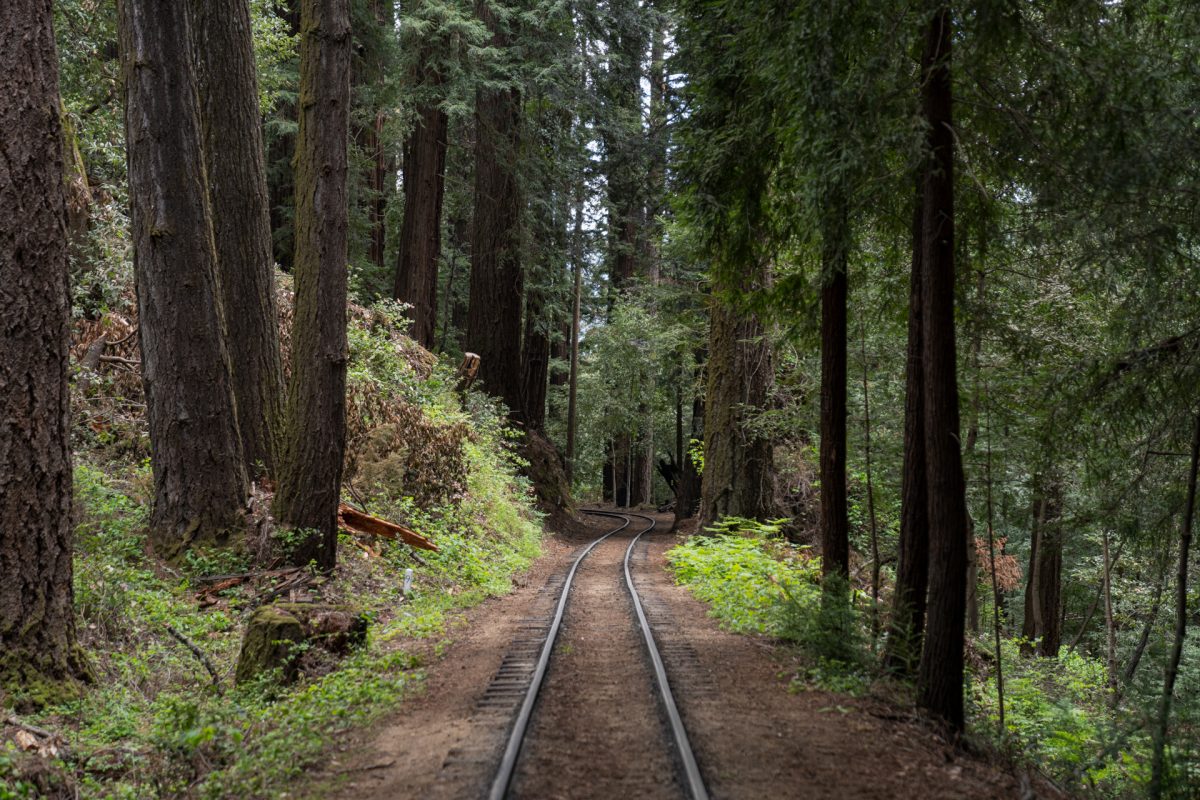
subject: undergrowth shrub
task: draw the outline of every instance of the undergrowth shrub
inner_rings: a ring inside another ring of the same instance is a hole
[[[841,691],[857,691],[865,680],[868,661],[861,619],[850,602],[851,592],[847,586],[822,585],[820,558],[809,554],[809,548],[787,542],[781,534],[785,519],[765,523],[729,516],[710,528],[711,536],[697,535],[666,554],[678,581],[711,606],[711,612],[728,630],[769,635],[799,646],[801,669],[796,681]]]
[[[254,547],[194,549],[176,566],[155,562],[145,547],[153,480],[147,463],[108,443],[113,408],[129,413],[131,430],[144,429],[140,404],[105,396],[77,441],[75,592],[82,640],[97,682],[80,700],[48,709],[30,721],[67,733],[75,761],[54,767],[59,778],[78,786],[78,797],[277,797],[344,732],[388,712],[422,680],[421,662],[409,653],[413,639],[444,636],[460,609],[511,589],[513,573],[525,568],[540,552],[541,529],[528,482],[519,475],[516,439],[497,404],[473,393],[463,400],[453,392],[453,372],[402,334],[406,323],[394,303],[374,308],[351,307],[348,428],[354,465],[352,498],[371,513],[409,524],[438,544],[439,552],[418,554],[400,542],[341,536],[337,570],[330,576],[311,576],[302,592],[328,603],[354,605],[373,619],[366,644],[327,668],[306,670],[296,684],[280,686],[266,678],[235,687],[232,681],[245,619],[273,596],[273,577],[217,589],[210,576],[252,572],[273,566],[270,557],[255,563]],[[0,752],[0,798],[21,796],[29,782],[18,761]],[[88,396],[121,391],[119,382],[93,383]],[[260,488],[252,501],[263,520],[270,499]],[[403,591],[405,572],[415,571],[411,589]],[[215,682],[192,646],[213,666]],[[272,541],[271,553],[286,547],[286,541]]]
[[[1148,777],[1149,738],[1138,721],[1124,720],[1108,705],[1111,698],[1104,661],[1065,649],[1057,658],[1022,656],[1020,638],[1003,638],[1001,652],[1004,664],[1005,738],[1004,745],[1014,749],[1060,782],[1102,797],[1126,797]],[[975,731],[993,738],[1000,718],[995,671],[975,678],[968,686]]]

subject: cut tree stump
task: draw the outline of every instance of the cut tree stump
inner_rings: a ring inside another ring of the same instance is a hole
[[[312,603],[279,603],[261,607],[253,614],[248,623],[237,665],[235,679],[238,684],[277,670],[282,682],[289,683],[295,680],[301,669],[301,655],[314,647],[334,656],[341,656],[365,642],[369,622],[361,611],[349,606]]]

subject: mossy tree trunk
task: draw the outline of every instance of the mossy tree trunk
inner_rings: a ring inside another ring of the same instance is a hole
[[[203,153],[203,137],[192,55],[192,34],[187,4],[121,0],[119,10],[122,70],[125,88],[125,121],[140,342],[155,486],[150,526],[152,539],[161,555],[172,558],[199,540],[224,544],[243,532],[247,482],[232,385]]]
[[[288,394],[285,429],[274,510],[282,525],[306,531],[288,555],[293,564],[304,564],[314,560],[324,569],[332,569],[336,561],[337,515],[345,444],[345,402],[347,359],[346,318],[348,262],[348,155],[351,34],[349,0],[303,0],[301,7],[301,60],[300,115],[295,176],[296,191],[295,318],[292,339],[292,376]]]
[[[76,641],[72,583],[72,472],[69,430],[68,354],[69,348],[68,235],[57,61],[50,0],[8,0],[0,6],[0,150],[0,270],[0,308],[5,309],[0,329],[0,576],[0,687],[20,703],[46,703],[58,699],[88,672]]]
[[[717,285],[710,304],[710,326],[704,423],[704,464],[699,521],[701,529],[726,516],[765,519],[780,516],[775,497],[776,481],[772,441],[751,423],[752,414],[766,409],[773,380],[773,360],[765,326],[755,313],[734,307],[721,296]],[[766,284],[766,265],[754,264],[743,275],[743,291]]]
[[[239,430],[247,472],[252,475],[274,468],[284,392],[274,280],[270,219],[250,12],[247,0],[190,0],[196,42],[198,87],[204,135],[204,148],[221,298],[223,304]]]

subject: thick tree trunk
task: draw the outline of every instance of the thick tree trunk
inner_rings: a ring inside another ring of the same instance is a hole
[[[888,670],[903,675],[913,674],[919,661],[924,630],[929,566],[928,513],[924,425],[923,334],[921,298],[923,204],[919,190],[914,207],[912,264],[911,268],[908,329],[900,533],[897,570],[889,635],[884,660]]]
[[[10,0],[0,5],[0,149],[0,269],[0,307],[5,311],[0,327],[0,576],[0,687],[17,705],[38,705],[63,699],[87,670],[76,641],[72,577],[72,473],[69,418],[68,363],[69,340],[68,237],[57,61],[50,0]]]
[[[278,429],[281,421],[283,388],[270,221],[250,14],[247,0],[190,0],[196,43],[198,88],[218,272],[242,448],[248,474],[272,470],[275,463]]]
[[[967,517],[964,478],[961,458],[954,319],[954,149],[950,69],[952,17],[947,7],[941,6],[930,19],[923,58],[922,113],[928,128],[929,160],[924,182],[923,280],[922,284],[926,467],[928,491],[930,559],[927,628],[918,679],[919,704],[957,732],[963,729],[963,668]]]
[[[224,543],[243,530],[247,483],[233,392],[202,148],[201,117],[191,56],[191,34],[187,5],[139,0],[122,0],[119,7],[122,59],[126,95],[125,120],[140,341],[156,494],[150,521],[151,538],[161,555],[172,559],[195,542]]]
[[[546,401],[549,375],[550,339],[543,318],[546,314],[545,296],[541,288],[533,288],[528,294],[526,303],[522,365],[523,383],[522,393],[524,422],[526,429],[545,433]]]
[[[437,106],[431,105],[419,109],[417,122],[405,145],[403,182],[405,199],[404,215],[399,244],[395,292],[396,298],[412,305],[412,337],[429,349],[433,349],[436,323],[438,266],[441,246],[441,224],[448,136],[448,115]]]
[[[305,564],[314,559],[323,569],[332,569],[336,561],[337,515],[345,444],[345,398],[347,359],[346,320],[348,239],[348,154],[351,34],[349,0],[303,0],[301,7],[301,48],[300,125],[297,139],[296,192],[295,318],[292,336],[292,377],[289,389],[285,432],[274,511],[281,524],[308,532],[288,554],[292,564]]]
[[[824,577],[837,576],[847,580],[849,573],[849,553],[846,478],[847,356],[847,256],[845,244],[847,219],[845,204],[839,192],[834,191],[830,199],[823,228],[822,263],[823,283],[821,301],[820,485],[822,532],[822,571]]]
[[[732,308],[714,292],[710,308],[710,328],[704,425],[705,441],[700,526],[707,527],[722,517],[731,515],[754,519],[765,519],[780,516],[775,500],[775,477],[772,441],[749,424],[751,414],[766,409],[773,380],[772,354],[764,326],[755,314]],[[747,282],[742,288],[750,288],[751,280],[763,285],[766,281],[764,266],[756,265],[745,278]]]
[[[518,89],[479,89],[476,94],[475,208],[472,230],[470,296],[467,329],[467,349],[481,356],[480,379],[488,391],[500,397],[518,421],[523,411],[521,355],[522,309],[524,278],[520,254],[522,201],[516,168],[521,139],[521,107]],[[489,5],[481,0],[476,5],[477,14],[492,33],[491,46],[503,50],[509,41]]]

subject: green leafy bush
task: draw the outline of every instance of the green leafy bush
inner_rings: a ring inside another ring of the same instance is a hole
[[[807,547],[793,545],[782,538],[781,531],[787,520],[776,520],[765,523],[728,516],[710,529],[712,536],[695,536],[666,554],[678,582],[687,586],[698,598],[711,604],[711,614],[731,631],[769,635],[799,645],[803,657],[796,685],[812,683],[831,690],[856,691],[863,687],[868,662],[860,618],[848,600],[852,593],[846,588],[822,583],[820,559],[810,555]]]

